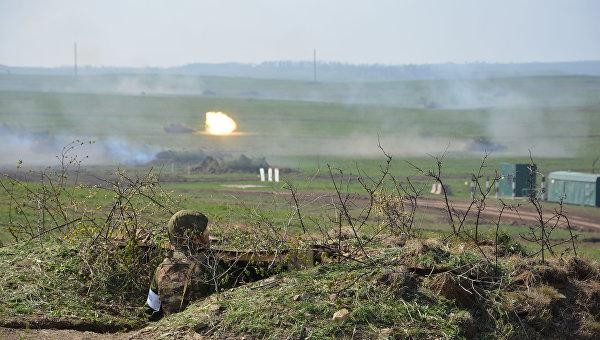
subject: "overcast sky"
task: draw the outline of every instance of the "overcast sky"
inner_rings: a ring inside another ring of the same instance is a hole
[[[72,64],[74,41],[78,43],[79,61],[81,65],[170,66],[196,62],[257,62],[273,60],[311,60],[314,47],[320,60],[357,63],[387,63],[392,64],[488,61],[502,62],[600,60],[600,1],[570,0],[458,0],[454,1],[404,0],[255,0],[130,1],[126,0],[71,1],[65,0],[0,0],[0,64],[20,66],[55,66]]]

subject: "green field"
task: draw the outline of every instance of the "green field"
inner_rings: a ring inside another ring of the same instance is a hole
[[[426,153],[440,152],[450,142],[450,149],[461,153],[469,139],[484,136],[507,147],[506,155],[527,156],[529,148],[538,157],[595,157],[600,146],[595,127],[600,126],[599,107],[600,77],[546,77],[502,78],[486,80],[456,80],[340,83],[310,83],[297,81],[210,77],[133,75],[93,76],[75,78],[62,76],[26,76],[0,75],[0,121],[27,130],[78,137],[96,138],[117,137],[135,144],[144,143],[161,147],[214,149],[271,156],[300,155],[340,155],[352,158],[377,155],[377,133],[390,152],[421,157]],[[203,113],[210,110],[228,112],[239,122],[240,136],[216,139],[203,136],[167,135],[162,128],[169,123],[181,123],[193,128],[203,128]],[[205,91],[211,91],[212,95],[201,95]]]
[[[12,75],[0,74],[0,91],[24,91],[62,93],[95,93],[141,95],[203,95],[212,97],[294,100],[316,102],[359,104],[369,104],[400,107],[431,107],[442,108],[516,106],[540,107],[547,106],[582,106],[597,105],[600,101],[595,94],[600,86],[599,77],[587,76],[549,76],[527,77],[505,77],[489,79],[459,79],[437,80],[324,82],[317,83],[304,81],[181,75],[155,75],[151,74],[139,75],[129,74],[82,76],[75,78],[70,76]]]

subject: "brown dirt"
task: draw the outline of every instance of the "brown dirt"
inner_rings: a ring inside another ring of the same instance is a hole
[[[185,330],[175,330],[167,332],[159,332],[154,327],[150,326],[141,330],[122,333],[97,333],[89,331],[74,330],[68,329],[61,330],[55,329],[20,329],[0,327],[0,339],[13,340],[32,340],[36,339],[63,340],[102,340],[109,339],[126,340],[149,339],[206,339],[193,331]]]
[[[84,320],[64,318],[53,318],[34,316],[33,317],[17,318],[0,320],[0,339],[109,339],[122,338],[127,334],[133,334],[130,327],[101,322],[93,320]]]
[[[44,329],[17,329],[0,327],[0,338],[9,340],[26,339],[26,340],[33,339],[44,339],[61,340],[104,339],[127,338],[122,334],[103,334],[86,331],[66,330]]]
[[[472,291],[471,285],[466,280],[460,279],[449,273],[441,273],[433,278],[428,284],[428,288],[435,292],[436,294],[444,296],[447,299],[452,300],[460,306],[464,308],[472,308],[475,304],[477,295]]]
[[[19,329],[50,329],[87,331],[101,333],[115,333],[121,331],[125,331],[141,327],[144,324],[136,325],[122,325],[105,323],[95,320],[85,320],[69,318],[50,318],[43,316],[30,316],[32,317],[9,318],[0,320],[0,327]]]
[[[577,230],[584,231],[600,232],[600,208],[598,213],[586,213],[580,212],[567,214],[572,228]],[[532,207],[519,207],[518,212],[507,210],[503,211],[502,222],[515,223],[526,225],[534,224],[538,222],[539,216]],[[443,199],[421,198],[421,207],[432,210],[446,211],[446,207]],[[486,204],[486,209],[482,211],[482,217],[486,218],[497,219],[499,212],[500,206],[494,203]],[[453,208],[464,213],[469,208],[469,202],[462,202],[455,200],[451,202]],[[552,216],[553,210],[547,207],[544,211],[545,216]],[[565,223],[558,226],[564,228],[568,227]],[[471,210],[473,216],[475,212],[474,207]]]

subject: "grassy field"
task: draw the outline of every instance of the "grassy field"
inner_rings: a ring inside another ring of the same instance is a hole
[[[310,84],[299,82],[220,78],[192,78],[198,83],[208,82],[221,90],[210,96],[197,94],[177,95],[157,91],[147,93],[120,91],[121,78],[159,84],[162,78],[113,76],[84,78],[76,81],[105,84],[88,88],[68,87],[69,77],[2,76],[0,83],[0,121],[28,132],[44,132],[63,137],[96,139],[117,138],[135,146],[146,145],[154,150],[165,148],[214,150],[229,153],[247,153],[271,158],[279,156],[339,156],[350,159],[379,156],[377,145],[378,133],[385,149],[396,155],[422,157],[427,153],[439,153],[447,147],[460,158],[478,157],[480,152],[464,153],[472,138],[485,137],[508,148],[503,152],[496,152],[497,156],[527,156],[530,149],[536,157],[575,158],[588,168],[600,147],[600,139],[594,128],[600,125],[600,102],[595,94],[600,87],[600,79],[592,77],[553,77],[513,78],[456,82],[449,81],[365,83],[356,91],[349,91],[353,84],[345,83]],[[180,123],[192,128],[203,129],[203,113],[210,110],[227,111],[238,122],[240,134],[226,138],[216,138],[204,135],[168,134],[162,128],[170,123]],[[247,92],[254,88],[286,93],[266,98],[257,95],[240,98],[235,91]],[[423,96],[442,102],[457,102],[457,104],[421,105],[410,101]],[[167,83],[183,87],[187,80],[172,76]],[[486,93],[496,91],[507,100],[487,99]],[[317,86],[322,100],[312,100],[308,94]],[[366,99],[352,102],[345,100],[343,96]],[[459,103],[464,97],[475,98],[468,103]]]
[[[431,106],[442,108],[511,106],[527,106],[531,107],[552,106],[596,105],[600,102],[595,94],[600,88],[600,78],[591,76],[550,76],[528,77],[505,77],[490,79],[421,80],[399,81],[312,82],[292,80],[280,80],[203,76],[165,75],[137,75],[129,74],[86,76],[73,77],[66,76],[14,75],[0,74],[0,91],[92,93],[140,95],[185,95],[215,97],[293,100],[316,102],[359,104],[371,104],[388,106],[421,108]]]

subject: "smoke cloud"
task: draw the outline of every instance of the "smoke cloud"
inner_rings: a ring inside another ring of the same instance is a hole
[[[99,138],[91,136],[59,135],[52,135],[46,132],[38,133],[32,133],[13,128],[5,124],[0,126],[0,149],[0,165],[10,165],[21,161],[27,165],[39,166],[56,164],[64,148],[72,145],[76,147],[70,152],[70,156],[77,155],[78,159],[85,159],[85,165],[137,165],[144,164],[153,160],[159,148],[146,145],[135,145],[122,138],[115,137]]]

